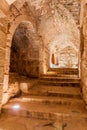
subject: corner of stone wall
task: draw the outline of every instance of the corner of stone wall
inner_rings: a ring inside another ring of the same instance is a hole
[[[5,71],[4,73],[5,67],[4,69],[5,65],[6,51],[6,43],[7,31],[8,23],[7,14],[9,10],[9,6],[6,2],[5,0],[1,0],[0,3],[0,111],[1,109],[2,100],[3,96],[3,92],[4,80]]]

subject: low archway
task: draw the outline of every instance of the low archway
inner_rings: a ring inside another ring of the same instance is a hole
[[[39,73],[39,52],[38,43],[36,43],[35,39],[34,39],[36,35],[35,32],[35,30],[32,24],[28,21],[25,21],[20,23],[15,31],[15,32],[13,36],[12,44],[11,49],[11,53],[10,68],[10,72],[15,72],[19,74],[28,76],[33,77],[38,77]]]

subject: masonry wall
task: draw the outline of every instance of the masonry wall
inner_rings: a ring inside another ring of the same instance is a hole
[[[80,24],[80,6],[81,0],[58,0],[58,2],[59,2],[65,6],[67,8],[74,18],[77,24]]]
[[[83,1],[82,2],[81,17],[81,35],[82,33],[81,38],[81,80],[82,82],[81,83],[82,87],[83,97],[87,105],[87,0]],[[83,22],[82,20],[83,18]]]
[[[0,103],[1,105],[1,101],[3,94],[3,88],[5,80],[3,79],[5,79],[7,74],[6,73],[6,67],[5,63],[7,63],[5,61],[7,60],[6,55],[6,50],[8,47],[6,44],[7,29],[7,16],[8,10],[9,8],[7,3],[3,0],[1,0],[0,3]]]

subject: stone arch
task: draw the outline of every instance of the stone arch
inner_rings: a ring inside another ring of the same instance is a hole
[[[15,31],[12,42],[12,50],[11,48],[12,52],[11,60],[12,65],[10,65],[12,73],[13,72],[18,72],[20,74],[32,77],[32,76],[34,77],[38,77],[39,71],[39,50],[37,38],[36,30],[33,26],[31,22],[27,21],[22,21],[24,22],[21,22]],[[14,56],[15,58],[15,59],[13,58]]]
[[[24,15],[21,15],[19,16],[12,22],[8,31],[7,37],[6,48],[6,52],[5,65],[4,69],[5,73],[4,78],[4,87],[3,88],[5,92],[8,88],[9,76],[9,71],[10,61],[10,57],[11,45],[13,36],[16,29],[20,23],[24,21],[28,21],[28,22],[32,23],[32,22],[28,16]],[[34,35],[37,43],[39,46],[39,44],[38,41],[39,43],[38,37],[36,33],[35,31],[34,33]],[[35,29],[36,32],[35,25],[32,24],[34,29]]]

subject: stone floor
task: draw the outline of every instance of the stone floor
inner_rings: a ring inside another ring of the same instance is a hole
[[[29,97],[25,96],[27,97],[23,97],[12,99],[7,105],[3,106],[2,113],[0,120],[0,130],[87,130],[87,112],[84,105],[79,104],[75,105],[69,104],[71,105],[62,104],[58,104],[42,102],[41,99],[37,101],[35,101],[32,99],[29,100]],[[19,107],[14,107],[17,106]]]
[[[43,120],[31,118],[23,117],[14,116],[10,116],[2,115],[1,119],[0,120],[0,130],[87,130],[87,118],[81,118],[73,117],[69,119],[69,118],[65,120],[61,121],[63,120]]]
[[[57,127],[53,124],[56,122],[49,120],[44,120],[29,118],[24,117],[10,116],[2,115],[2,117],[0,121],[0,130],[55,130],[55,127]]]

